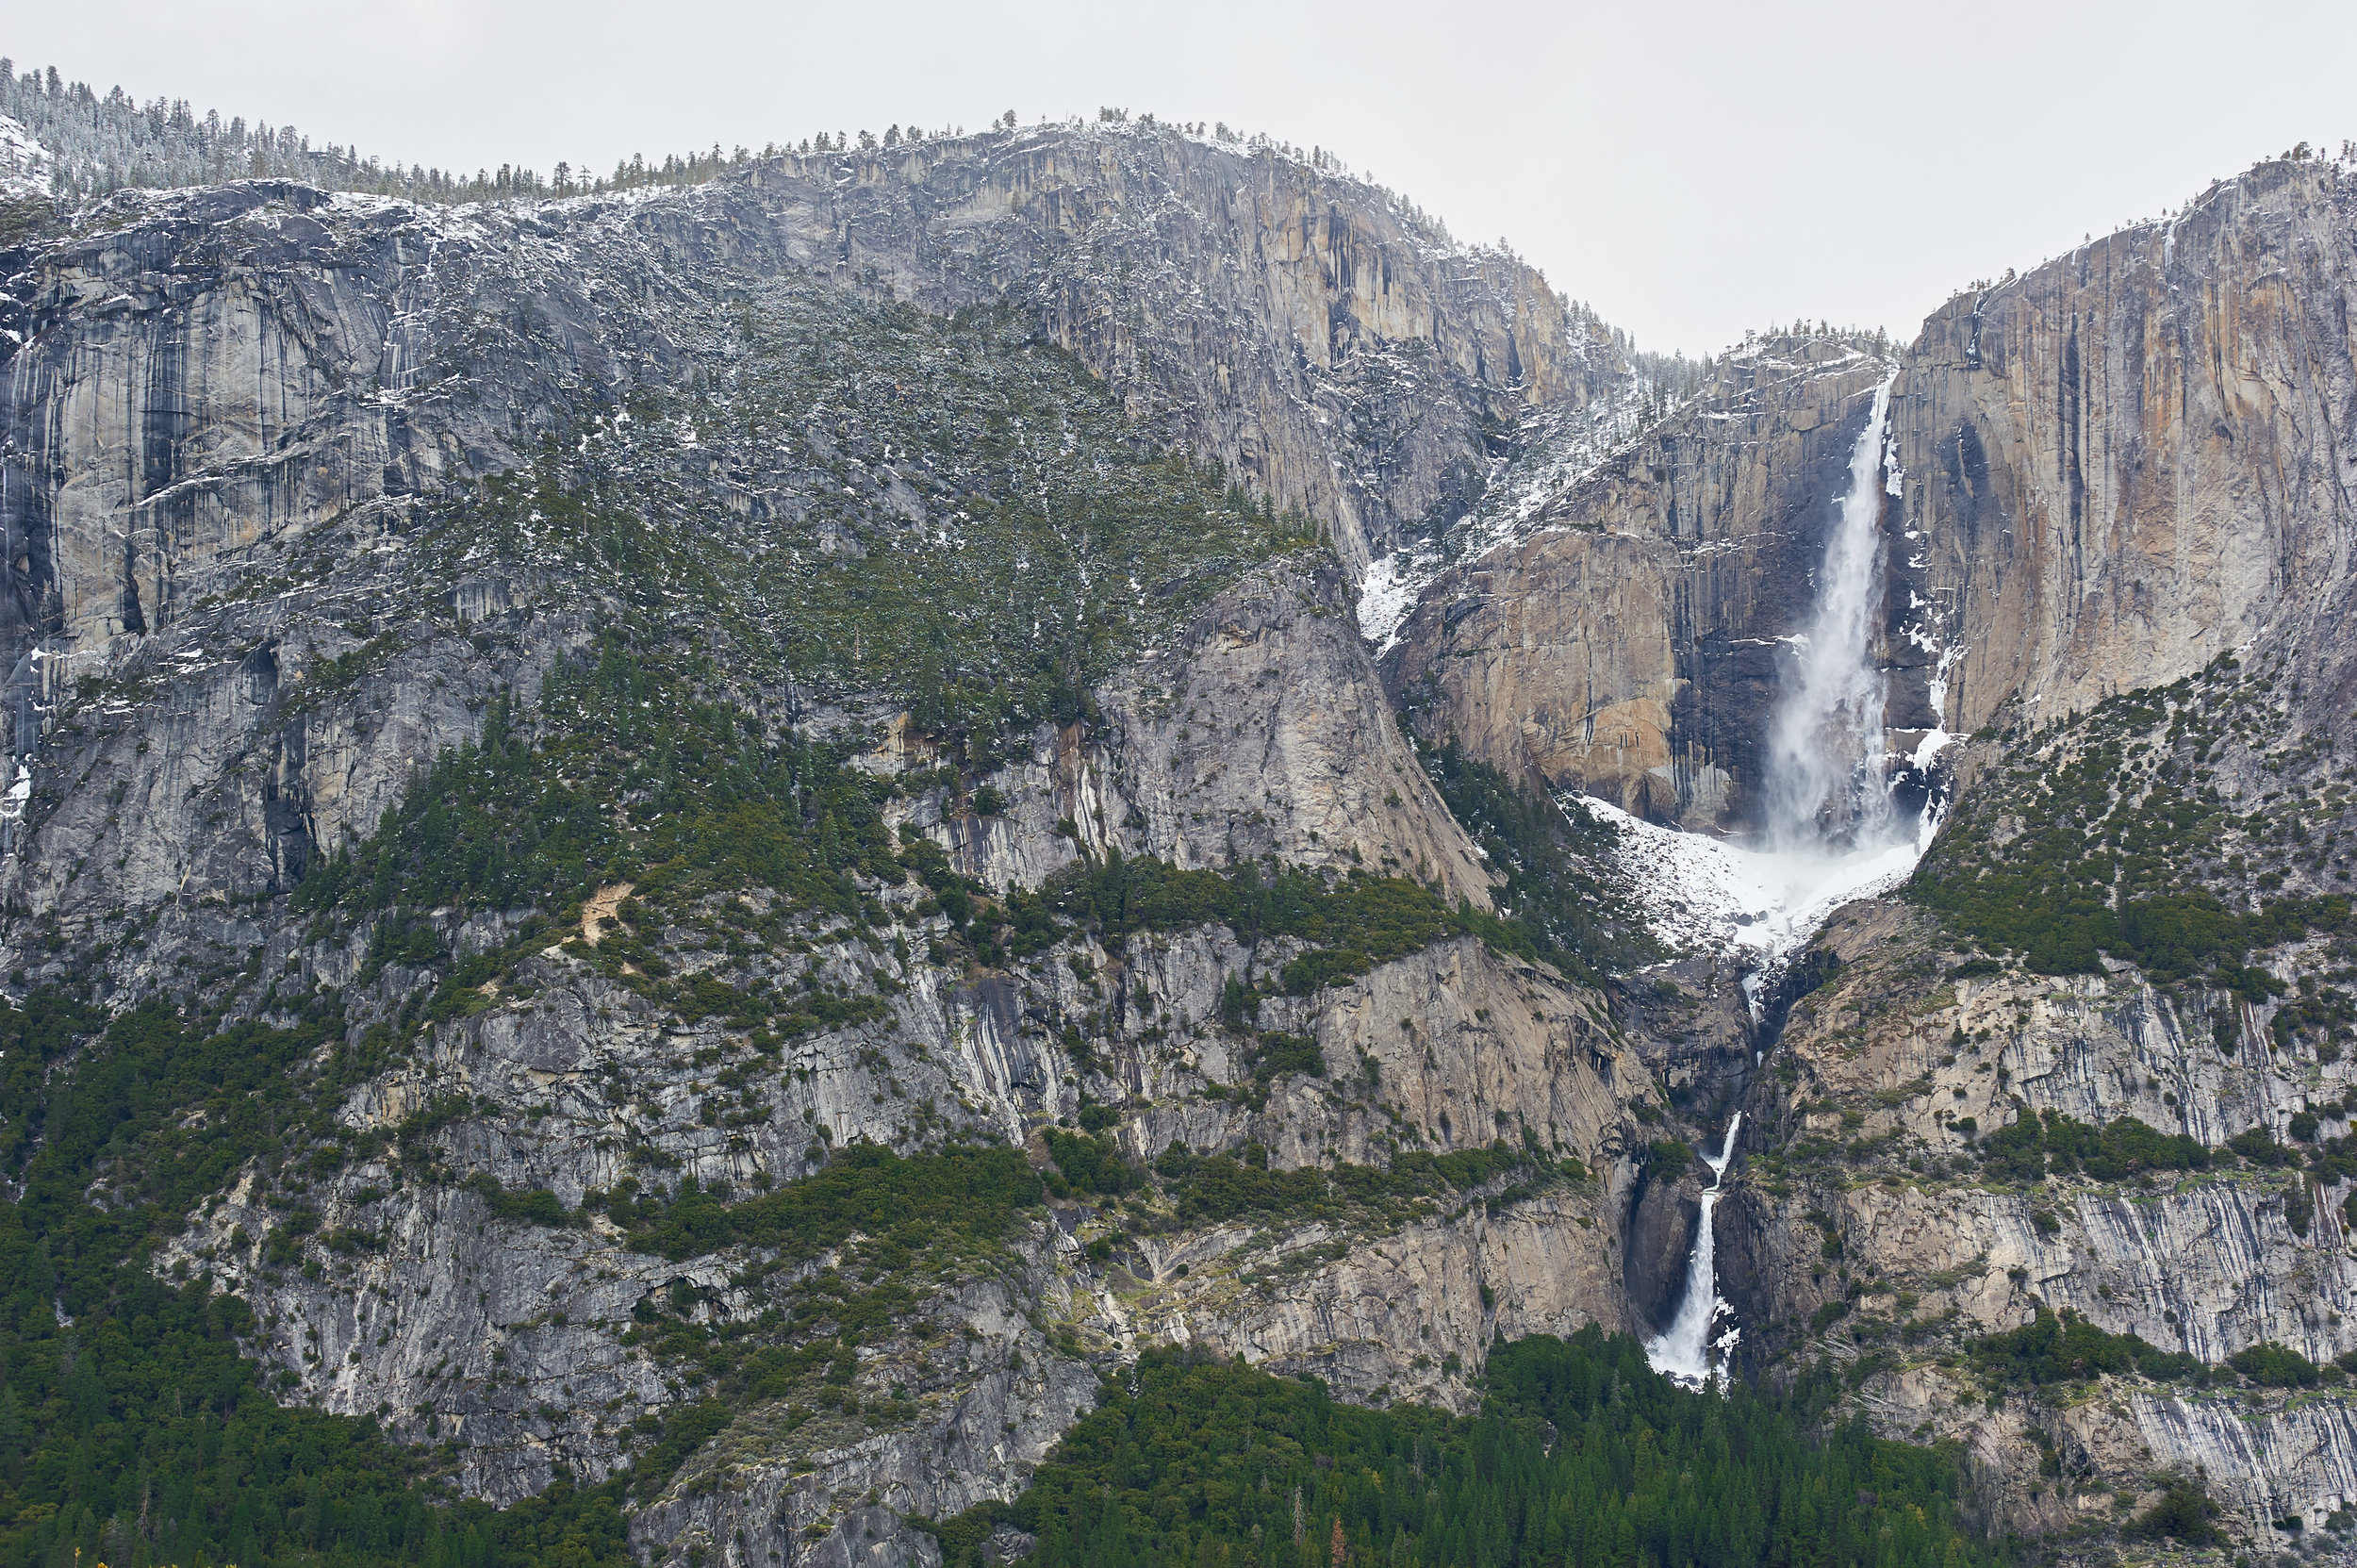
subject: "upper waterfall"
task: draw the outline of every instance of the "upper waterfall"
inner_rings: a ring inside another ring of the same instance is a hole
[[[1881,478],[1894,371],[1876,387],[1869,421],[1851,450],[1849,481],[1818,577],[1816,611],[1805,632],[1793,640],[1797,657],[1771,723],[1764,781],[1766,847],[1785,852],[1874,847],[1891,835],[1894,827],[1885,771],[1885,682],[1872,661],[1873,622],[1882,600]]]
[[[1712,948],[1738,955],[1749,970],[1755,1004],[1789,952],[1810,940],[1834,907],[1889,889],[1908,877],[1937,823],[1937,806],[1916,813],[1898,809],[1890,786],[1901,763],[1920,776],[1947,736],[1936,731],[1911,759],[1892,757],[1886,723],[1886,677],[1875,662],[1875,645],[1886,599],[1882,518],[1887,494],[1894,369],[1874,388],[1869,417],[1851,447],[1846,478],[1815,581],[1816,602],[1800,630],[1785,639],[1793,652],[1781,670],[1780,695],[1767,721],[1756,835],[1746,842],[1719,839],[1649,823],[1591,800],[1585,806],[1624,828],[1657,932],[1675,946]]]

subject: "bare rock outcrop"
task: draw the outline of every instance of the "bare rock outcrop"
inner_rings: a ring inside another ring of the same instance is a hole
[[[1721,830],[1745,821],[1775,686],[1777,649],[1804,623],[1814,601],[1813,575],[1885,361],[1845,345],[1773,340],[1725,364],[1700,402],[1645,433],[1525,523],[1523,536],[1436,579],[1425,591],[1384,662],[1386,685],[1431,738],[1455,736],[1473,753],[1517,776],[1603,798],[1640,816]]]
[[[1386,662],[1386,681],[1426,724],[1503,767],[1666,820],[1722,830],[1743,823],[1780,639],[1800,630],[1869,389],[1892,374],[1879,662],[1892,673],[1887,721],[1895,732],[1978,730],[2012,698],[2052,717],[2133,686],[2167,684],[2252,640],[2299,646],[2317,658],[2345,612],[2349,499],[2357,466],[2345,434],[2357,403],[2357,342],[2349,324],[2357,274],[2349,175],[2334,163],[2285,160],[2219,184],[2166,222],[2129,228],[1943,306],[1912,344],[1870,355],[1839,339],[1772,340],[1733,355],[1700,398],[1651,428],[1499,546],[1427,586]]]
[[[1926,560],[1925,593],[1939,602],[1953,665],[1946,718],[1958,733],[1983,726],[2009,696],[2040,704],[2041,717],[2085,708],[2110,691],[2173,682],[2224,651],[2257,640],[2315,644],[2346,614],[2356,384],[2357,194],[2342,166],[2284,159],[2215,186],[2166,221],[2125,229],[1996,286],[1958,297],[1933,316],[1906,355],[1893,419],[1906,497],[1893,531]]]

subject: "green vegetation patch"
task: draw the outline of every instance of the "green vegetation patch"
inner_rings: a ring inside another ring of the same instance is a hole
[[[1420,748],[1421,760],[1448,807],[1488,857],[1488,867],[1507,877],[1494,899],[1525,938],[1515,949],[1575,977],[1591,979],[1641,967],[1665,956],[1627,886],[1603,870],[1620,841],[1620,832],[1575,804],[1569,808],[1518,785],[1500,770],[1465,755],[1453,736],[1439,749]]]
[[[2320,1368],[2300,1352],[2272,1340],[2247,1346],[2228,1358],[2228,1366],[2259,1386],[2288,1389],[2314,1387],[2329,1377],[2335,1383],[2344,1380],[2340,1367]]]
[[[1983,1176],[1989,1180],[2035,1185],[2052,1176],[2081,1175],[2102,1182],[2128,1181],[2154,1173],[2253,1167],[2261,1169],[2307,1168],[2319,1182],[2332,1183],[2357,1175],[2357,1134],[2320,1141],[2303,1156],[2298,1147],[2279,1143],[2265,1126],[2254,1126],[2212,1147],[2185,1134],[2161,1132],[2137,1118],[2123,1116],[2098,1127],[2052,1111],[2024,1111],[2014,1122],[1986,1135],[1978,1146]],[[2316,1113],[2296,1113],[2292,1131],[2296,1139],[2313,1139],[2320,1128]],[[2296,1186],[2291,1198],[2295,1229],[2305,1226],[2306,1189]]]
[[[2188,1353],[2160,1349],[2133,1332],[2111,1334],[2068,1308],[2058,1313],[2040,1304],[2032,1322],[2011,1330],[1970,1341],[1965,1351],[1974,1368],[1993,1382],[2038,1387],[2093,1379],[2102,1376],[2138,1376],[2157,1381],[2189,1382],[2200,1387],[2243,1380],[2262,1388],[2294,1390],[2346,1383],[2357,1353],[2320,1366],[2296,1349],[2271,1341],[2247,1346],[2228,1358],[2223,1367],[2214,1366]]]
[[[1093,856],[1055,873],[1039,894],[1047,914],[1071,921],[1117,951],[1132,933],[1177,931],[1212,923],[1227,924],[1246,947],[1271,937],[1295,937],[1309,946],[1257,989],[1303,997],[1456,936],[1473,935],[1505,950],[1534,954],[1539,946],[1528,929],[1474,909],[1462,900],[1454,907],[1433,889],[1408,878],[1244,862],[1223,869],[1181,869],[1152,856],[1124,859],[1115,850],[1100,860]],[[1230,1024],[1241,1028],[1258,1007],[1258,996],[1238,992]]]
[[[2197,1546],[2223,1541],[2226,1536],[2214,1521],[2220,1510],[2211,1499],[2194,1484],[2181,1479],[2172,1479],[2155,1503],[2131,1523],[2128,1533],[2149,1539],[2173,1539],[2184,1544]]]
[[[1132,933],[1175,931],[1212,923],[1226,923],[1246,946],[1273,936],[1296,936],[1311,948],[1282,968],[1277,982],[1286,994],[1300,996],[1477,928],[1467,910],[1454,909],[1433,890],[1404,877],[1370,875],[1354,867],[1347,874],[1282,866],[1267,868],[1247,861],[1222,870],[1182,870],[1153,857],[1122,858],[1117,850],[1066,867],[1051,877],[1043,893],[1053,912],[1080,925],[1110,949],[1118,949]]]
[[[638,1465],[640,1496],[658,1496],[676,1467],[750,1403],[761,1403],[764,1430],[786,1434],[827,1415],[889,1424],[908,1421],[917,1407],[899,1387],[883,1394],[859,1385],[861,1345],[937,1332],[924,1312],[949,1279],[1011,1267],[1005,1238],[1020,1213],[1040,1203],[1042,1185],[1015,1149],[956,1147],[909,1158],[863,1143],[834,1154],[823,1171],[742,1202],[728,1203],[689,1178],[669,1201],[637,1194],[635,1180],[591,1198],[629,1228],[632,1246],[683,1260],[734,1244],[759,1252],[719,1293],[681,1279],[637,1304],[624,1345],[646,1346],[700,1395]],[[759,1307],[748,1314],[714,1302],[741,1289],[754,1292]],[[814,1257],[841,1247],[826,1268],[805,1272]],[[678,1424],[693,1415],[692,1442]]]
[[[2134,1372],[2156,1380],[2192,1380],[2207,1384],[2213,1372],[2198,1356],[2160,1349],[2133,1333],[2112,1334],[2094,1326],[2074,1312],[2065,1310],[2060,1315],[2040,1304],[2032,1322],[2005,1332],[1972,1341],[1966,1351],[1975,1367],[1994,1381],[2039,1386]]]
[[[1060,1198],[1079,1194],[1115,1197],[1146,1185],[1146,1174],[1123,1156],[1114,1141],[1096,1138],[1085,1131],[1072,1132],[1051,1128],[1045,1131],[1044,1139],[1055,1167],[1047,1174],[1047,1187]]]
[[[858,907],[852,872],[898,881],[902,874],[876,801],[888,786],[845,767],[839,752],[788,735],[773,736],[736,702],[707,691],[718,678],[621,634],[608,635],[586,660],[559,662],[543,685],[532,734],[508,699],[492,701],[480,740],[453,749],[410,786],[371,836],[354,849],[314,861],[293,898],[297,911],[377,911],[404,907],[501,911],[577,901],[604,883],[668,875],[678,884],[771,887],[801,903],[847,914]]]
[[[881,809],[898,786],[848,766],[846,749],[767,729],[706,659],[635,635],[611,633],[581,658],[561,659],[543,683],[537,708],[527,713],[503,695],[490,702],[481,738],[452,750],[414,781],[364,841],[314,858],[291,898],[296,912],[313,914],[315,938],[338,920],[370,922],[369,983],[387,963],[437,970],[440,989],[403,1010],[404,1026],[443,1023],[532,993],[512,984],[516,966],[570,928],[580,903],[600,887],[628,881],[636,890],[605,925],[597,948],[574,944],[575,956],[689,1023],[717,1016],[773,1054],[783,1039],[883,1017],[888,976],[865,987],[825,982],[806,965],[794,987],[773,966],[738,967],[737,959],[801,945],[809,922],[879,923],[884,912],[865,890],[932,867],[921,851],[896,847]],[[717,935],[727,961],[680,975],[663,947],[665,915]],[[447,942],[465,916],[487,910],[517,919],[501,948],[459,959]],[[942,883],[967,902],[964,878]]]
[[[1002,1237],[1017,1213],[1039,1202],[1041,1187],[1018,1150],[950,1146],[935,1153],[905,1158],[877,1145],[856,1144],[832,1157],[823,1170],[742,1202],[727,1203],[688,1178],[670,1202],[621,1191],[603,1199],[611,1216],[629,1230],[632,1248],[681,1261],[735,1245],[769,1249],[783,1262],[812,1256],[860,1233],[891,1234],[904,1246],[919,1249],[946,1244],[955,1236],[992,1243]]]
[[[149,1265],[157,1246],[182,1229],[187,1213],[251,1159],[269,1171],[308,1150],[332,1162],[336,1131],[323,1110],[339,1087],[375,1069],[342,1045],[341,1017],[328,1005],[293,1030],[182,1017],[156,1003],[113,1019],[53,991],[0,1014],[0,1164],[18,1195],[0,1208],[0,1560],[8,1568],[94,1561],[330,1565],[548,1563],[571,1568],[621,1568],[630,1561],[618,1484],[582,1490],[562,1479],[541,1496],[502,1512],[451,1496],[441,1458],[388,1443],[372,1421],[277,1405],[239,1342],[257,1329],[248,1306],[204,1278],[165,1281]],[[291,1246],[305,1239],[298,1210],[279,1230]]]
[[[1730,1395],[1686,1392],[1650,1370],[1636,1341],[1587,1328],[1568,1341],[1541,1337],[1496,1348],[1490,1360],[1482,1414],[1459,1419],[1419,1405],[1370,1410],[1334,1402],[1322,1386],[1171,1351],[1148,1352],[1132,1374],[1105,1381],[1097,1409],[1069,1430],[1015,1503],[983,1505],[938,1527],[946,1565],[969,1568],[991,1530],[1007,1522],[1035,1535],[1034,1568],[1192,1568],[1192,1564],[1498,1563],[1671,1565],[1980,1563],[1995,1559],[1958,1521],[1959,1467],[1953,1452],[1877,1440],[1859,1423],[1841,1424],[1821,1438],[1809,1409],[1739,1387]]]
[[[2100,1181],[2119,1181],[2148,1171],[2200,1171],[2212,1168],[2214,1150],[2188,1135],[2163,1133],[2136,1118],[2123,1115],[2098,1127],[2051,1110],[2043,1113],[2026,1112],[2010,1124],[1988,1134],[1980,1145],[1986,1174],[1996,1180],[2029,1182],[2041,1181],[2051,1170],[2057,1174],[2082,1173]]]
[[[1393,1224],[1435,1211],[1438,1199],[1451,1193],[1473,1193],[1512,1174],[1525,1180],[1492,1201],[1502,1206],[1545,1181],[1584,1180],[1587,1170],[1575,1157],[1555,1160],[1500,1139],[1488,1147],[1436,1154],[1411,1150],[1395,1153],[1387,1166],[1350,1164],[1287,1170],[1270,1170],[1264,1147],[1250,1142],[1236,1155],[1219,1152],[1196,1156],[1176,1142],[1153,1164],[1181,1219],[1193,1223],[1214,1223],[1254,1214],[1281,1216],[1290,1222],[1343,1217],[1356,1211],[1372,1213]]]
[[[1068,353],[1030,338],[1012,311],[971,310],[945,320],[904,305],[856,298],[825,284],[787,279],[758,292],[735,323],[746,351],[724,384],[699,388],[683,402],[701,433],[755,447],[781,440],[822,481],[753,567],[758,602],[772,605],[788,667],[834,689],[883,690],[909,701],[919,727],[937,732],[1080,717],[1094,683],[1185,623],[1216,592],[1261,559],[1316,542],[1316,529],[1249,500],[1219,472],[1146,441],[1114,395]]]
[[[2357,1179],[2357,1132],[2316,1142],[2309,1156],[2309,1167],[2319,1182],[2330,1183]],[[2295,1139],[2313,1138],[2318,1128],[2316,1112],[2295,1113],[2290,1130]],[[2329,1113],[2341,1116],[2350,1115],[2353,1112],[2346,1100],[2329,1108]]]
[[[2281,875],[2251,875],[2242,850],[2266,849],[2299,825],[2233,813],[2214,788],[2200,784],[2200,768],[2227,726],[2255,697],[2224,657],[2195,677],[2110,697],[2088,714],[2034,734],[1966,795],[1909,883],[1909,895],[1991,949],[2015,952],[2034,970],[2049,974],[2099,972],[2103,952],[2134,962],[2160,984],[2198,980],[2260,1001],[2284,988],[2248,962],[2250,953],[2318,930],[2347,930],[2351,912],[2347,895],[2269,899],[2253,911],[2248,898],[2282,882]]]

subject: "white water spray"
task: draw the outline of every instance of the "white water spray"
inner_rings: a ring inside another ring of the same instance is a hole
[[[1645,1345],[1649,1363],[1656,1370],[1686,1385],[1700,1387],[1733,1346],[1740,1329],[1731,1328],[1714,1339],[1713,1328],[1731,1309],[1717,1294],[1713,1217],[1726,1168],[1732,1157],[1741,1119],[1739,1111],[1730,1121],[1717,1156],[1704,1156],[1712,1176],[1711,1185],[1701,1196],[1684,1296],[1668,1329]]]
[[[1850,454],[1849,484],[1819,575],[1816,615],[1797,644],[1797,662],[1772,720],[1765,771],[1766,847],[1772,851],[1822,857],[1828,849],[1859,850],[1879,847],[1894,834],[1886,773],[1885,682],[1870,656],[1882,586],[1880,528],[1883,453],[1894,374],[1875,389],[1871,416]]]

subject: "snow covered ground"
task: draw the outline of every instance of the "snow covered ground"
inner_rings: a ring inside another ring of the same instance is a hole
[[[1452,564],[1474,559],[1541,525],[1542,516],[1639,431],[1640,415],[1654,388],[1642,376],[1633,371],[1591,404],[1577,409],[1541,409],[1525,415],[1520,443],[1525,450],[1517,459],[1495,458],[1481,503],[1437,540],[1409,541],[1369,568],[1360,585],[1358,613],[1361,633],[1380,653],[1389,651],[1425,589]]]
[[[1580,798],[1581,807],[1624,830],[1622,859],[1657,936],[1679,950],[1727,952],[1756,972],[1770,972],[1812,937],[1834,910],[1854,900],[1887,893],[1905,881],[1930,842],[1933,824],[1920,825],[1914,836],[1844,854],[1767,851],[1645,821],[1594,799]]]

